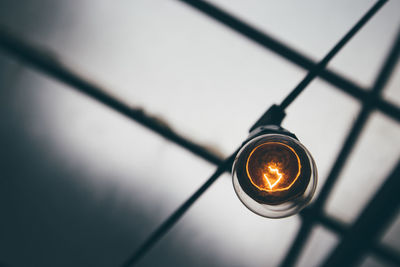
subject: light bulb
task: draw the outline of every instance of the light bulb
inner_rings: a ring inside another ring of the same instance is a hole
[[[289,216],[298,212],[308,204],[315,192],[317,181],[317,171],[314,160],[308,151],[297,139],[293,134],[279,127],[272,126],[259,129],[257,133],[248,139],[238,153],[235,159],[232,172],[234,189],[239,198],[245,206],[254,212],[262,216],[270,218],[280,218]]]

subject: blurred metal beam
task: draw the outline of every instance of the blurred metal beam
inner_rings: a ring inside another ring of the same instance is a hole
[[[379,97],[380,93],[383,89],[392,73],[399,57],[400,51],[400,32],[399,30],[396,40],[387,56],[385,61],[375,82],[369,98],[364,103],[363,107],[351,129],[340,152],[335,161],[335,162],[321,191],[313,206],[302,211],[303,217],[306,218],[312,218],[309,220],[303,219],[302,226],[299,231],[296,238],[283,261],[281,265],[287,267],[293,266],[306,242],[311,229],[315,222],[315,218],[321,215],[323,206],[325,203],[347,160],[353,149],[355,144],[359,137],[362,130],[374,107],[374,103]],[[310,224],[310,226],[306,226],[305,224]]]
[[[0,29],[0,44],[6,51],[15,55],[19,58],[46,73],[90,96],[121,113],[131,118],[168,139],[182,146],[208,161],[218,165],[222,163],[222,158],[209,151],[203,147],[192,142],[179,135],[158,120],[147,115],[140,109],[134,109],[123,103],[110,95],[106,94],[101,88],[86,80],[59,62],[53,54],[33,46],[19,39]],[[317,64],[312,60],[255,29],[254,29],[223,11],[203,1],[190,1],[180,0],[194,6],[199,5],[204,7],[198,9],[263,46],[276,52],[287,59],[304,68],[311,69]],[[321,78],[340,88],[345,92],[352,96],[361,100],[370,102],[370,106],[375,106],[385,114],[399,121],[400,119],[400,109],[389,102],[371,97],[369,92],[340,76],[326,69],[321,75]],[[340,225],[333,221],[322,217],[321,222],[329,228],[335,231],[343,231]],[[376,251],[385,251],[379,253],[383,255],[388,253],[378,245]],[[208,7],[212,7],[206,11]]]
[[[400,122],[400,107],[399,107],[394,104],[389,102],[382,99],[376,99],[376,106],[378,110],[385,114],[389,117],[393,119],[398,123]]]
[[[206,1],[196,0],[177,0],[190,6],[217,21],[236,32],[261,46],[270,50],[276,53],[291,62],[307,70],[312,70],[317,66],[317,62],[302,54],[298,51],[275,39],[263,32],[253,27],[218,7]],[[351,96],[364,102],[369,98],[370,92],[369,92],[353,82],[328,69],[324,69],[319,75],[319,77]],[[391,103],[386,101],[380,100],[377,106],[380,111],[398,121],[400,121],[400,109]]]
[[[400,257],[399,253],[395,250],[383,244],[378,244],[380,243],[378,240],[372,248],[372,252],[374,255],[385,263],[391,264],[394,266],[400,266]]]
[[[394,250],[386,245],[382,244],[377,239],[375,243],[370,248],[372,254],[379,258],[383,261],[394,265],[395,266],[400,266],[400,255]],[[329,230],[338,235],[341,236],[345,235],[349,230],[349,226],[342,223],[331,217],[324,215],[322,215],[315,219],[316,221]]]
[[[347,232],[339,244],[329,256],[322,266],[330,267],[343,266],[353,266],[360,262],[361,258],[369,248],[373,246],[383,232],[398,212],[400,207],[400,196],[397,189],[400,188],[400,160],[395,168],[382,186],[351,228]]]
[[[59,61],[57,56],[48,50],[37,47],[15,36],[5,29],[0,27],[0,46],[3,50],[44,73],[52,77],[78,91],[96,100],[114,110],[137,122],[143,126],[159,134],[168,140],[181,146],[198,156],[213,164],[218,165],[223,162],[222,156],[191,140],[181,135],[175,131],[165,122],[157,118],[147,115],[141,108],[133,108],[128,104],[108,93],[101,87],[79,75]]]
[[[337,179],[359,136],[366,122],[374,107],[374,102],[378,99],[380,94],[387,83],[394,70],[400,54],[400,32],[399,30],[395,41],[389,53],[388,54],[371,91],[370,98],[366,101],[347,138],[342,149],[339,154],[331,171],[317,199],[313,208],[321,209],[332,189]]]
[[[260,120],[267,124],[275,121],[274,116],[279,114],[280,122],[283,114],[281,113],[306,87],[317,75],[340,50],[379,10],[388,0],[380,0],[375,3],[339,41],[316,66],[315,68],[311,69],[306,76],[283,101],[280,107],[283,110],[280,112],[276,112],[276,108],[272,107],[268,109],[266,113],[262,116]],[[128,259],[123,266],[126,267],[132,266],[138,262],[143,256],[147,252],[158,242],[189,208],[222,173],[230,167],[228,164],[232,164],[237,152],[235,152],[226,160],[224,164],[219,166],[216,173],[191,197],[185,202],[168,218],[156,229]],[[312,227],[312,216],[303,217],[303,229],[307,229],[309,232],[300,232],[304,237],[306,239]],[[289,258],[288,261],[294,261],[296,257]],[[310,219],[310,223],[304,223],[304,222]],[[217,171],[223,168],[219,173]],[[299,242],[303,242],[301,239]]]
[[[322,215],[317,217],[316,219],[317,223],[319,223],[328,229],[336,234],[341,235],[342,235],[347,231],[348,227],[347,225],[341,222],[340,222],[333,218],[325,215]]]
[[[221,175],[225,172],[231,169],[232,164],[238,150],[237,150],[221,164],[218,167],[212,176],[193,194],[158,227],[156,229],[134,252],[123,264],[122,267],[127,267],[136,265],[141,258],[164,236],[168,233],[168,232],[186,212],[200,197]]]
[[[294,241],[292,243],[290,247],[285,256],[279,266],[283,267],[292,266],[295,264],[310,235],[311,232],[314,225],[314,221],[310,219],[308,216],[306,220],[304,217],[299,230]]]
[[[314,68],[311,69],[303,80],[286,96],[280,105],[281,109],[286,109],[304,90],[325,68],[333,58],[362,28],[380,9],[388,0],[382,0],[376,2],[373,7],[369,9],[367,13],[362,16],[358,21],[335,45]]]

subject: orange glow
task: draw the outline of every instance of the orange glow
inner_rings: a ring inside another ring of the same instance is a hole
[[[301,165],[299,157],[293,148],[281,142],[269,142],[260,145],[253,149],[249,155],[246,164],[246,169],[248,177],[252,184],[260,190],[270,192],[282,191],[287,190],[295,183],[301,172]]]
[[[270,189],[271,189],[281,180],[282,176],[282,175],[277,168],[273,168],[270,166],[268,166],[269,170],[272,172],[276,173],[278,175],[278,179],[276,179],[276,181],[272,184],[271,184],[270,180],[267,175],[267,174],[264,173],[264,176],[269,185]]]

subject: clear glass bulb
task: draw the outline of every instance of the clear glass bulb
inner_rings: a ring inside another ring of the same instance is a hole
[[[284,134],[266,134],[253,138],[244,145],[238,153],[233,164],[233,185],[236,193],[244,205],[252,211],[262,216],[270,218],[280,218],[290,216],[298,212],[308,204],[314,195],[317,183],[317,171],[314,160],[308,150],[296,139]]]

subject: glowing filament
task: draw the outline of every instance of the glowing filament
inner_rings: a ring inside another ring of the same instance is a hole
[[[301,164],[300,159],[295,150],[286,144],[278,142],[268,142],[255,147],[248,156],[246,164],[246,168],[247,176],[251,183],[253,185],[259,190],[269,192],[275,192],[288,190],[297,180],[301,173]]]
[[[280,181],[283,175],[281,174],[277,168],[273,168],[270,166],[268,167],[271,173],[276,173],[278,176],[278,178],[272,185],[266,174],[264,174],[264,178],[265,178],[271,190],[279,181]]]

